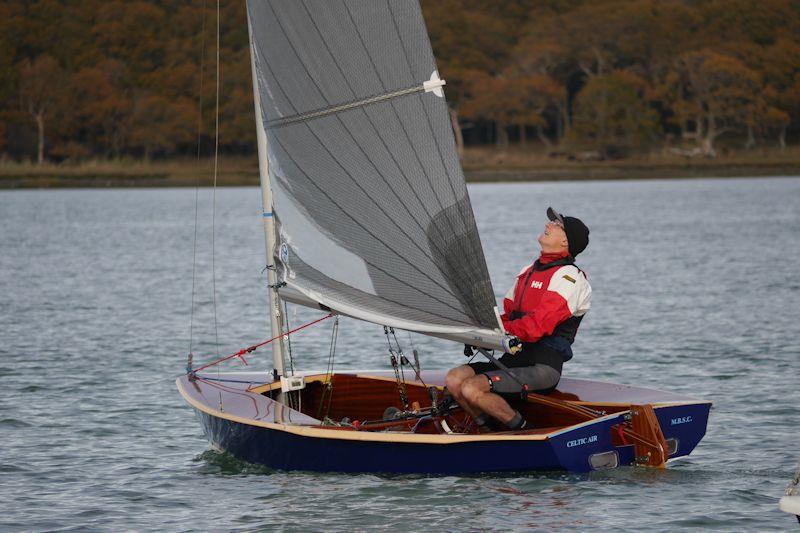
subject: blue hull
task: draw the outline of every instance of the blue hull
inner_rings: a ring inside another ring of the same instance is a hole
[[[240,459],[281,470],[297,470],[327,472],[341,472],[453,474],[475,473],[491,471],[547,470],[558,469],[558,460],[547,441],[473,442],[443,446],[439,445],[386,442],[371,442],[305,437],[266,428],[251,426],[214,417],[205,413],[199,413],[209,441]]]
[[[610,466],[634,464],[633,445],[615,445],[612,439],[617,433],[614,427],[624,421],[624,411],[543,435],[509,437],[491,434],[460,439],[458,435],[451,435],[452,439],[438,440],[419,435],[399,437],[392,432],[380,433],[328,429],[309,435],[295,429],[300,426],[273,424],[275,403],[261,395],[255,401],[244,391],[228,391],[224,410],[218,411],[217,406],[197,402],[204,397],[203,386],[190,388],[184,382],[178,386],[185,398],[192,395],[192,404],[201,422],[207,437],[215,447],[226,451],[240,459],[275,469],[326,472],[415,473],[436,475],[565,470],[575,472],[586,472],[593,469],[591,459],[601,453],[606,458],[616,455]],[[655,412],[667,441],[673,440],[674,449],[669,459],[689,454],[704,436],[711,404],[704,402],[656,406]],[[242,418],[246,405],[252,419]],[[359,434],[368,434],[370,440],[359,440]],[[218,399],[218,391],[210,398]]]
[[[613,450],[617,451],[619,465],[632,465],[634,461],[633,446],[614,446],[611,441],[612,427],[621,422],[621,416],[582,428],[567,431],[548,440],[471,442],[445,445],[386,442],[369,442],[308,437],[220,418],[196,410],[207,437],[214,445],[240,459],[279,470],[295,470],[324,472],[417,473],[440,475],[493,472],[540,471],[565,470],[576,472],[586,472],[592,470],[589,460],[591,455]],[[665,431],[665,439],[678,438],[678,449],[670,458],[688,455],[704,435],[705,427],[703,423],[703,432],[691,431]],[[708,415],[709,405],[667,409],[669,413],[657,413],[663,428],[674,417],[690,416],[699,421]]]

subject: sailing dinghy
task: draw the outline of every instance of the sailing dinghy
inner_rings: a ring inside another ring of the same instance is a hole
[[[783,511],[795,515],[799,523],[800,521],[800,466],[794,476],[794,477],[785,492],[785,494],[779,501],[779,508]]]
[[[471,419],[456,405],[443,399],[444,373],[415,370],[413,381],[402,379],[398,370],[413,366],[398,348],[392,351],[393,371],[290,373],[285,368],[283,301],[383,325],[388,336],[396,328],[490,349],[498,349],[504,333],[497,317],[495,299],[456,148],[444,93],[417,0],[248,0],[247,4],[268,268],[274,373],[219,373],[190,368],[176,382],[181,395],[196,410],[211,444],[242,459],[278,469],[353,472],[388,472],[437,474],[565,469],[578,472],[634,464],[663,466],[668,459],[688,455],[704,435],[711,403],[667,392],[565,377],[551,396],[528,395],[518,407],[529,422],[525,430],[480,434]],[[229,357],[247,355],[255,346]]]

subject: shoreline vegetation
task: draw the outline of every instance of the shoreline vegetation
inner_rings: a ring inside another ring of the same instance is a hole
[[[538,152],[517,147],[504,151],[486,148],[466,148],[461,162],[468,182],[490,182],[561,181],[735,177],[800,176],[800,149],[792,147],[782,152],[775,150],[756,150],[719,156],[715,158],[683,157],[672,153],[652,154],[618,160],[597,160],[595,154],[587,153],[576,156]],[[213,160],[208,158],[198,160],[188,158],[154,161],[127,159],[85,162],[76,164],[41,164],[0,161],[0,189],[152,187],[205,187],[213,185]],[[218,161],[217,186],[255,186],[259,183],[257,157],[223,157]]]
[[[800,140],[800,4],[795,0],[571,0],[421,0],[421,7],[440,77],[445,80],[450,120],[469,180],[603,179],[798,174]],[[0,181],[3,187],[180,185],[209,184],[209,163],[195,157],[224,156],[219,184],[256,184],[253,90],[245,1],[236,0],[217,7],[200,2],[8,0],[0,3]],[[337,67],[321,57],[305,67],[317,85]],[[372,59],[393,64],[398,41],[388,34]],[[333,83],[321,96],[331,105],[351,100]],[[362,97],[385,92],[372,81]],[[375,12],[385,9],[386,2],[374,2]],[[287,34],[286,50],[295,46]],[[16,162],[37,161],[38,167]]]

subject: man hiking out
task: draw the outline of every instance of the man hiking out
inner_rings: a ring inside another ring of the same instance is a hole
[[[583,271],[574,264],[575,257],[585,249],[589,240],[589,230],[582,221],[574,217],[564,216],[548,207],[547,214],[549,220],[538,239],[541,249],[539,258],[519,274],[515,283],[503,300],[504,312],[501,317],[505,331],[509,335],[502,344],[506,352],[499,361],[513,373],[513,378],[491,362],[476,362],[450,369],[446,378],[447,389],[458,403],[472,416],[482,432],[492,430],[492,419],[499,421],[511,430],[524,429],[526,422],[521,414],[510,406],[506,399],[520,399],[523,394],[522,384],[527,385],[527,391],[545,394],[553,391],[559,382],[563,363],[572,357],[571,346],[581,320],[590,307],[591,288]]]

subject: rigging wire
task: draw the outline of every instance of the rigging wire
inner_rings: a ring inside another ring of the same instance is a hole
[[[404,370],[404,366],[408,363],[408,361],[396,336],[394,328],[390,328],[390,332],[394,340],[399,357],[401,377],[405,385],[406,381]]]
[[[216,1],[216,58],[215,85],[216,91],[215,114],[215,137],[214,160],[213,186],[212,203],[212,226],[211,239],[212,249],[211,253],[212,273],[212,293],[214,322],[215,346],[217,357],[219,357],[219,343],[217,313],[216,286],[215,257],[215,229],[216,207],[216,195],[218,172],[219,125],[220,61],[220,0]]]
[[[191,361],[193,350],[193,329],[195,302],[196,280],[197,248],[200,174],[199,171],[196,175],[195,186],[195,202],[194,225],[192,264],[192,285],[190,315],[189,338],[189,366],[191,366]],[[203,95],[204,85],[205,41],[206,5],[206,0],[204,0],[202,13],[201,24],[200,84],[198,100],[198,120],[197,143],[197,152],[196,159],[199,164],[201,151]]]
[[[293,390],[286,393],[287,403],[290,408],[300,410],[299,405],[296,405],[295,400],[300,401],[300,393],[296,390],[297,394],[293,394]],[[289,361],[289,367],[290,375],[294,375],[294,369],[291,344],[291,336],[288,332],[285,336],[287,341],[287,345]],[[291,331],[291,327],[289,321],[287,301],[283,300],[285,328],[289,331]]]
[[[243,356],[252,352],[257,349],[278,339],[288,334],[294,333],[323,321],[333,316],[334,316],[333,312],[329,314],[298,327],[297,327],[290,331],[280,334],[258,344],[242,349],[237,352],[228,355],[201,366],[194,370],[193,373],[195,373],[228,360],[235,358],[239,358],[246,364]]]
[[[393,338],[397,347],[397,350],[400,356],[400,367],[403,381],[405,382],[405,378],[404,371],[403,367],[406,365],[411,366],[417,378],[422,384],[423,386],[427,387],[416,368],[408,359],[403,352],[402,348],[393,328],[390,328],[390,331]],[[410,337],[410,331],[409,334]]]
[[[332,402],[333,388],[333,373],[336,344],[338,339],[339,323],[339,316],[337,315],[333,324],[331,334],[331,340],[328,360],[325,377],[325,385],[323,389],[316,418],[323,421],[329,418],[330,410]],[[323,407],[326,403],[327,396],[327,408],[325,409],[324,418],[322,416]]]
[[[409,341],[414,359],[414,362],[411,366],[415,373],[418,380],[427,388],[427,386],[421,376],[421,367],[418,353],[414,345],[412,335],[410,331],[407,331]]]
[[[398,353],[400,356],[400,361],[404,357],[401,350],[398,352],[392,345],[389,333],[391,329],[392,336],[394,333],[394,329],[384,325],[383,328],[387,341],[390,357],[390,362],[393,368],[395,376],[398,392],[402,406],[405,411],[409,410],[409,405],[404,375],[401,380],[400,370],[398,367]]]
[[[293,363],[293,356],[291,342],[291,334],[286,334],[288,354],[290,367],[291,376],[295,374],[295,371]],[[291,327],[289,321],[288,307],[286,300],[283,300],[284,308],[284,312],[285,328],[290,331]]]

